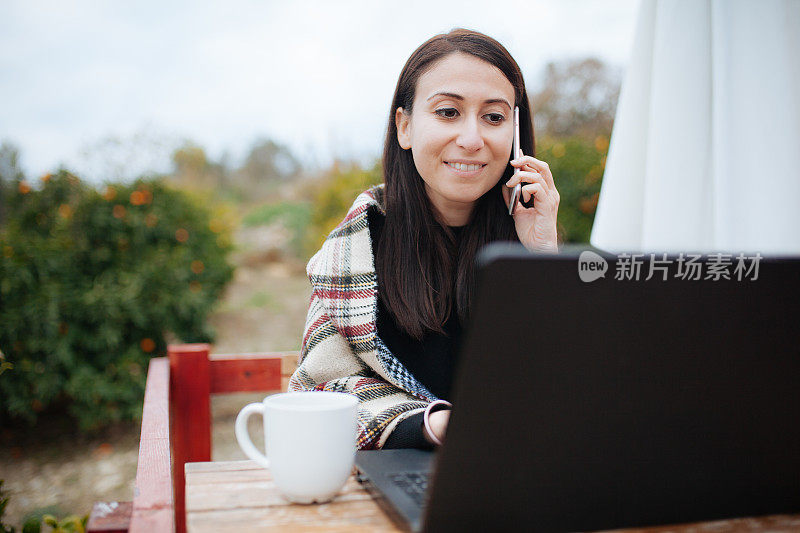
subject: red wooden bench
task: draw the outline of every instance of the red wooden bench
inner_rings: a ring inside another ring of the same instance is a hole
[[[94,505],[86,530],[95,533],[126,532],[153,533],[165,531],[185,532],[184,463],[211,460],[211,430],[210,395],[237,392],[286,390],[288,378],[297,366],[299,352],[225,355],[211,355],[208,344],[169,345],[167,357],[155,358],[150,361],[145,391],[137,472],[132,502],[99,502]]]

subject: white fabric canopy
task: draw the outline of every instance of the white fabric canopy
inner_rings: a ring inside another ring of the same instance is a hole
[[[800,252],[800,12],[800,0],[643,0],[640,5],[632,55],[621,91],[591,242],[594,246],[611,251],[699,251]]]

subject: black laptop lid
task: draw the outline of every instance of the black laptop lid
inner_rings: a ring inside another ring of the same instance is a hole
[[[668,270],[646,280],[651,257],[641,257],[643,274],[638,279],[614,279],[620,262],[630,259],[602,254],[608,266],[605,276],[587,283],[579,277],[577,252],[535,257],[520,249],[496,246],[484,252],[479,275],[479,288],[455,383],[454,406],[446,443],[441,451],[425,522],[425,530],[586,530],[688,522],[720,518],[800,511],[800,259],[759,258],[756,280],[749,260],[749,277],[693,280],[677,278],[677,256],[667,257]],[[702,277],[712,267],[704,255]]]

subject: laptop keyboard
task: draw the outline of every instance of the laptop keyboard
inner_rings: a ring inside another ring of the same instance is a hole
[[[388,474],[391,480],[414,500],[414,502],[422,506],[424,503],[424,499],[428,485],[429,474],[424,472],[397,472],[399,473]]]

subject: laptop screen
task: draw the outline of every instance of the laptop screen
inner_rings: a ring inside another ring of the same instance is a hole
[[[425,517],[425,530],[533,527],[546,530],[586,530],[698,521],[718,518],[800,511],[800,345],[795,324],[800,316],[800,259],[744,255],[744,265],[736,271],[736,253],[724,258],[707,255],[694,258],[691,275],[687,255],[631,254],[613,255],[567,251],[556,256],[532,255],[518,248],[494,245],[482,254],[478,288],[454,386],[454,410],[432,483],[433,489]]]

